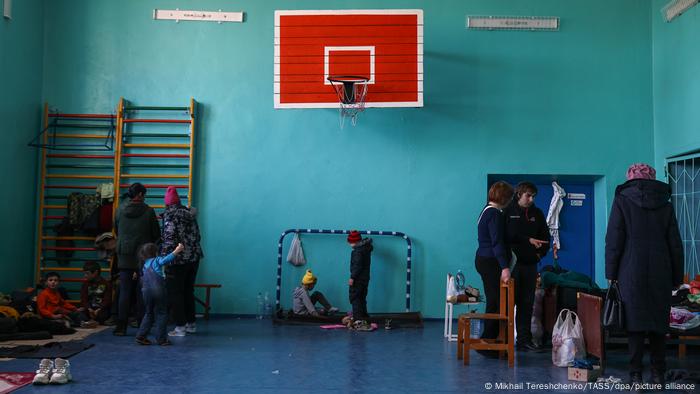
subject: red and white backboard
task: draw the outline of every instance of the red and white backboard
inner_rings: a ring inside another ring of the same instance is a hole
[[[365,107],[423,107],[423,10],[279,10],[275,12],[274,108],[338,108],[338,96],[326,78],[330,76],[360,76],[369,78]]]

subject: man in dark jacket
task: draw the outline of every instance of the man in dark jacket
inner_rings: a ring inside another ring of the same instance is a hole
[[[609,219],[606,237],[606,279],[618,282],[622,300],[626,329],[629,335],[630,367],[630,379],[632,383],[642,383],[642,367],[645,333],[648,333],[650,345],[652,381],[657,384],[663,384],[666,367],[665,360],[665,335],[668,329],[672,290],[682,284],[684,264],[683,248],[673,206],[670,202],[671,190],[668,184],[655,180],[656,171],[646,164],[634,164],[627,171],[627,182],[617,187]]]
[[[363,239],[358,231],[351,231],[347,239],[352,249],[350,265],[349,294],[349,299],[352,306],[354,321],[360,321],[358,329],[369,329],[366,299],[368,292],[368,288],[370,277],[371,251],[373,251],[372,238],[367,238]]]
[[[545,218],[541,210],[534,205],[534,199],[537,193],[537,187],[532,182],[521,182],[516,186],[514,199],[505,211],[506,221],[506,238],[517,260],[515,267],[512,271],[511,275],[515,283],[515,304],[517,308],[516,318],[517,338],[517,349],[521,351],[532,350],[537,351],[542,348],[532,341],[531,322],[534,303],[538,269],[537,264],[547,253],[549,246],[549,233]]]
[[[115,229],[117,233],[117,245],[116,250],[119,272],[119,299],[117,324],[114,330],[115,335],[122,336],[126,334],[126,329],[129,313],[132,293],[136,290],[137,279],[140,266],[137,255],[140,246],[146,243],[156,243],[160,237],[160,228],[154,210],[144,202],[147,189],[140,183],[134,183],[129,188],[130,201],[125,205],[119,208],[119,212],[115,224]]]

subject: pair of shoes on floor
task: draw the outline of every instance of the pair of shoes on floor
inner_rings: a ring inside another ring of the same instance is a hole
[[[526,342],[522,343],[517,343],[516,346],[516,350],[519,351],[525,351],[540,352],[543,350],[542,346],[538,345],[531,341]]]
[[[95,328],[98,326],[98,322],[94,320],[88,320],[90,321],[85,321],[81,322],[80,327],[82,328],[86,328],[90,329]]]
[[[33,380],[33,384],[39,385],[48,384],[64,384],[72,380],[69,361],[61,358],[56,358],[55,361],[48,359],[42,359],[40,362],[39,367]]]
[[[168,332],[168,336],[173,337],[182,337],[186,336],[187,331],[186,330],[186,326],[176,326],[172,331]]]
[[[371,327],[370,323],[365,320],[356,320],[353,324],[353,329],[357,331],[372,331],[372,327]]]
[[[136,336],[135,340],[137,344],[147,346],[152,344],[152,343],[148,338],[141,336]]]
[[[192,334],[196,333],[197,329],[196,323],[186,323],[185,328],[186,335],[187,334]]]

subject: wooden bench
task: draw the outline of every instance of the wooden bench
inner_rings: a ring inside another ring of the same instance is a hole
[[[211,308],[211,289],[216,288],[220,288],[223,286],[220,284],[195,284],[194,287],[197,288],[205,288],[205,295],[204,300],[200,299],[199,297],[195,296],[195,301],[204,307],[204,311],[203,316],[205,320],[209,320],[209,315]],[[85,279],[79,278],[62,278],[61,281],[63,282],[76,283],[81,283],[85,282]],[[66,291],[73,293],[81,291],[79,290],[70,289]],[[69,302],[78,304],[81,300],[69,300]]]
[[[200,298],[195,296],[195,300],[204,307],[204,311],[203,316],[205,320],[209,320],[209,312],[211,308],[211,289],[216,288],[220,288],[223,286],[220,284],[195,284],[194,287],[197,288],[205,288],[205,298],[203,302]]]
[[[499,313],[468,313],[460,315],[458,319],[457,342],[457,359],[462,359],[464,365],[469,365],[469,353],[471,349],[478,350],[489,350],[498,351],[500,359],[506,354],[509,367],[514,367],[514,280],[510,279],[507,283],[501,283],[500,288],[500,300]],[[471,325],[471,321],[476,319],[483,320],[496,320],[499,324],[499,333],[497,338],[493,339],[470,338]]]

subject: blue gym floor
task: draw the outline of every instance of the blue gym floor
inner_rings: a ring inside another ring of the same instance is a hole
[[[27,386],[17,392],[58,393],[186,393],[201,392],[212,393],[235,392],[247,393],[374,392],[410,392],[423,393],[450,392],[469,393],[498,391],[485,389],[485,383],[509,382],[518,383],[569,383],[566,368],[552,367],[551,352],[516,354],[516,368],[509,369],[505,360],[486,359],[472,351],[470,366],[464,366],[456,358],[456,343],[443,340],[443,321],[427,321],[423,329],[398,329],[387,331],[381,328],[374,332],[352,332],[345,330],[325,330],[311,326],[273,326],[270,321],[218,316],[207,322],[200,319],[197,334],[173,340],[174,345],[169,347],[135,345],[133,336],[115,337],[107,330],[88,337],[85,341],[95,343],[94,347],[70,358],[74,382],[61,386]],[[609,365],[606,375],[626,378],[626,347],[610,349]],[[681,363],[676,357],[676,347],[669,346],[667,353],[669,368],[699,369],[700,356],[692,347],[688,357]],[[34,372],[39,360],[31,359],[17,359],[9,361],[0,361],[0,372]],[[547,392],[573,392],[564,390],[551,390]],[[133,335],[136,329],[130,328],[128,334]]]

